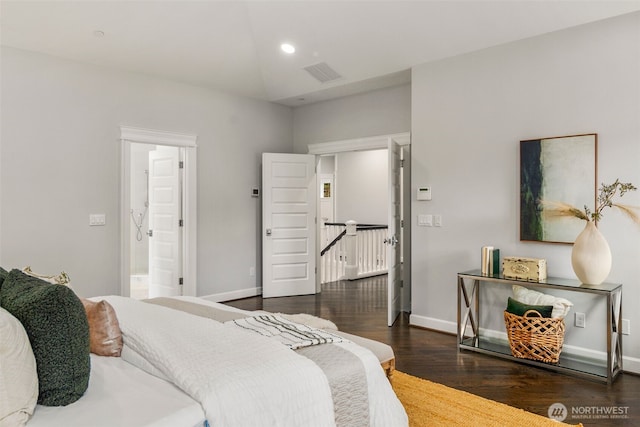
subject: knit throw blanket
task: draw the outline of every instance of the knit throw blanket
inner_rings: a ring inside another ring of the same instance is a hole
[[[257,333],[263,336],[272,338],[277,340],[291,349],[295,350],[316,345],[343,342],[342,338],[329,332],[298,323],[293,322],[281,316],[269,314],[265,314],[224,322],[246,330]]]

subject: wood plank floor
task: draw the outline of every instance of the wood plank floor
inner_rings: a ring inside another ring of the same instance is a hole
[[[611,386],[468,351],[458,351],[455,336],[410,326],[407,314],[403,314],[392,327],[386,327],[386,275],[355,281],[341,281],[324,285],[320,294],[316,295],[264,299],[256,297],[227,302],[228,305],[248,310],[261,310],[286,313],[307,313],[331,320],[342,330],[386,343],[392,346],[396,355],[396,368],[401,371],[545,416],[553,403],[561,403],[567,408],[568,416],[565,422],[572,424],[581,423],[585,426],[640,426],[640,376],[624,373]]]

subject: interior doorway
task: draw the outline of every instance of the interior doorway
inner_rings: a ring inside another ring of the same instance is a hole
[[[399,256],[399,268],[394,274],[387,277],[395,283],[388,286],[389,294],[389,326],[392,322],[398,310],[410,312],[411,308],[411,279],[410,252],[411,248],[410,239],[411,234],[410,207],[411,196],[410,171],[411,154],[409,133],[402,133],[349,140],[312,144],[308,146],[309,154],[314,154],[322,159],[343,153],[389,149],[391,141],[399,146],[400,164],[399,174],[396,178],[400,193],[395,201],[389,200],[387,206],[389,210],[389,225],[392,217],[391,212],[396,210],[397,227],[392,233],[392,240],[395,235],[400,242],[395,251]],[[333,183],[332,194],[334,198],[340,194],[340,178],[335,174]],[[390,185],[395,175],[390,172],[392,168],[390,163],[387,173],[389,181],[389,190],[396,185]],[[320,254],[322,248],[318,248],[316,253],[317,265],[321,265]],[[321,206],[324,187],[320,186],[318,194]],[[318,220],[318,235],[321,236],[322,221]],[[316,289],[320,291],[320,278],[318,274]],[[339,201],[334,208],[334,212],[339,210]],[[320,218],[324,218],[322,212],[318,212]],[[320,168],[321,173],[326,172]],[[319,236],[318,241],[323,241]]]
[[[196,170],[196,155],[195,136],[126,127],[121,127],[122,153],[121,206],[121,294],[138,299],[161,296],[196,295]]]
[[[130,238],[131,272],[130,279],[130,297],[137,299],[143,299],[164,296],[174,296],[183,294],[180,285],[182,275],[182,234],[183,230],[182,205],[184,190],[183,168],[185,153],[183,147],[135,143],[131,145],[130,196],[130,215],[132,223]]]

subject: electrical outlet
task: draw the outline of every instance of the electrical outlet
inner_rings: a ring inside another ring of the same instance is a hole
[[[581,328],[585,328],[586,319],[585,318],[585,314],[583,313],[576,312],[575,315],[575,327]]]
[[[621,333],[624,335],[630,335],[630,320],[626,319],[622,319]]]

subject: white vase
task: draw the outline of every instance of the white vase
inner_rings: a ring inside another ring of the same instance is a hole
[[[610,249],[608,244],[604,237],[592,221],[587,221],[585,228],[577,237],[573,246],[572,254],[571,258],[573,270],[580,281],[584,284],[599,285],[607,278],[611,269],[612,262]]]

